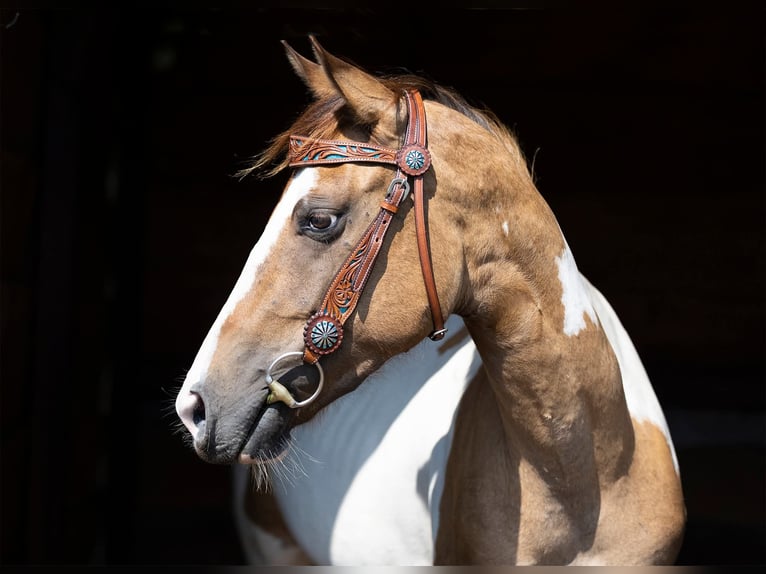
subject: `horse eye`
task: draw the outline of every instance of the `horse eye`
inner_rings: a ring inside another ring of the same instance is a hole
[[[309,215],[307,221],[308,225],[312,230],[325,231],[333,227],[337,222],[338,217],[334,214],[326,212],[314,212]]]
[[[320,242],[327,244],[334,240],[343,232],[347,219],[344,212],[339,209],[327,208],[315,208],[306,210],[306,212],[297,214],[296,224],[298,233]]]

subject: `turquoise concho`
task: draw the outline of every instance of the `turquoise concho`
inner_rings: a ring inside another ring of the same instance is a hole
[[[425,163],[425,158],[423,154],[418,150],[412,150],[407,153],[405,157],[405,161],[408,167],[413,170],[418,170],[422,168]]]
[[[308,321],[304,329],[304,342],[309,349],[316,354],[323,355],[329,354],[338,348],[342,342],[343,334],[342,325],[338,319],[324,312],[320,312],[313,315]]]
[[[412,144],[401,149],[397,156],[397,166],[405,173],[412,176],[416,176],[421,175],[427,171],[431,163],[431,159],[429,151],[425,148],[416,144]]]

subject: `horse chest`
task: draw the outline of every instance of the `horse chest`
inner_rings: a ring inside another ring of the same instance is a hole
[[[431,564],[439,516],[439,504],[451,439],[454,414],[466,385],[478,370],[480,363],[472,341],[467,338],[451,349],[426,341],[405,354],[393,359],[352,393],[330,405],[322,415],[294,430],[294,445],[283,476],[274,479],[274,493],[287,524],[301,546],[314,561],[321,564]],[[461,328],[461,320],[455,316],[450,327],[453,334]]]

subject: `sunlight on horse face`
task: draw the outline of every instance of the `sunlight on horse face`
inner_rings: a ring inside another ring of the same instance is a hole
[[[290,427],[311,418],[320,408],[354,388],[389,357],[413,347],[428,331],[428,314],[416,295],[423,289],[418,281],[406,282],[406,273],[417,257],[411,235],[394,233],[389,251],[380,256],[370,280],[369,297],[363,300],[345,330],[344,345],[325,366],[328,383],[315,403],[295,413],[281,403],[266,405],[268,390],[264,377],[267,366],[282,353],[301,350],[304,321],[316,311],[325,289],[376,211],[392,173],[383,167],[338,166],[302,168],[293,175],[263,234],[251,252],[240,277],[198,353],[175,403],[180,417],[192,436],[198,455],[212,462],[268,460],[279,456],[286,446]],[[306,397],[317,382],[312,367],[302,366],[291,370],[290,388]]]

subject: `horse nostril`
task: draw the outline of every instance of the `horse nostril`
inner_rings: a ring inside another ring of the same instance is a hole
[[[205,425],[206,413],[204,402],[199,393],[192,391],[188,391],[180,393],[176,401],[176,410],[179,417],[184,425],[189,431],[194,439],[196,440],[201,428]]]
[[[196,395],[197,400],[194,406],[192,413],[192,420],[195,426],[199,426],[199,424],[205,421],[205,407],[204,402],[200,396]]]

